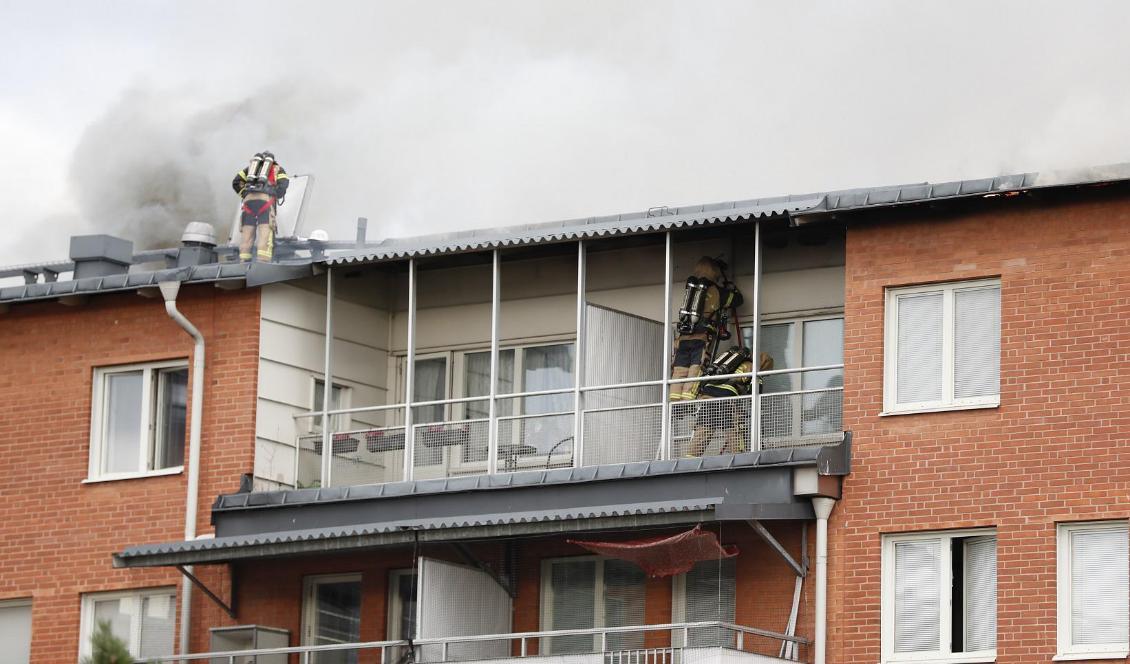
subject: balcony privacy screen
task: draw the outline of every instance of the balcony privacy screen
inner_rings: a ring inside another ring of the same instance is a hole
[[[735,545],[721,545],[716,534],[702,529],[701,525],[697,525],[693,529],[673,535],[666,535],[636,540],[610,542],[567,540],[590,551],[609,557],[631,562],[652,577],[667,577],[691,571],[697,562],[735,557],[740,552]]]
[[[506,591],[486,572],[467,566],[425,557],[418,562],[418,588],[417,615],[418,637],[423,639],[488,634],[505,634],[511,632],[512,602]],[[509,655],[509,642],[488,640],[452,644],[447,654],[449,660],[467,660],[501,658]],[[432,644],[422,647],[421,662],[442,661],[441,646]]]

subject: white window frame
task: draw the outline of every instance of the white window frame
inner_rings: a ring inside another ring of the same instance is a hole
[[[899,543],[939,539],[945,543],[941,546],[939,566],[942,576],[940,580],[940,643],[947,648],[952,639],[952,540],[996,536],[996,528],[980,528],[967,530],[919,532],[884,535],[882,539],[881,582],[881,659],[882,663],[911,662],[918,664],[967,664],[993,662],[996,658],[996,649],[970,652],[894,653],[895,583],[894,546]]]
[[[79,659],[90,656],[90,638],[97,625],[94,616],[94,606],[96,602],[126,599],[132,599],[139,607],[142,599],[157,596],[168,596],[173,611],[174,625],[179,616],[178,597],[176,586],[136,589],[120,591],[85,593],[81,596]],[[138,657],[141,636],[140,621],[135,618],[131,622],[131,633],[127,647],[132,656]],[[176,650],[175,633],[173,647]],[[176,653],[170,651],[169,656]]]
[[[101,367],[94,368],[91,418],[90,447],[87,482],[107,481],[183,473],[183,464],[163,469],[151,469],[157,446],[157,436],[160,429],[160,413],[154,413],[153,399],[155,391],[154,381],[160,370],[174,368],[188,369],[188,359],[171,360]],[[111,473],[103,471],[105,451],[104,440],[105,414],[107,405],[105,388],[108,377],[115,374],[142,371],[143,385],[139,416],[143,418],[141,430],[144,440],[139,441],[139,455],[137,467],[144,470]],[[186,428],[184,454],[189,454],[189,433]],[[195,397],[189,393],[188,401]],[[188,404],[186,400],[186,424]]]
[[[1001,280],[996,278],[903,287],[889,287],[885,289],[884,358],[884,407],[881,415],[889,415],[998,407],[1000,403],[1000,386],[995,395],[959,398],[954,398],[954,357],[955,337],[954,294],[959,291],[1001,289]],[[901,404],[897,402],[898,312],[898,301],[901,296],[941,292],[943,299],[942,330],[942,396],[940,400]]]
[[[1071,571],[1072,567],[1071,546],[1071,535],[1077,532],[1121,530],[1130,537],[1127,520],[1061,523],[1057,525],[1057,654],[1054,661],[1097,659],[1123,659],[1130,655],[1130,642],[1106,645],[1086,645],[1074,646],[1071,642],[1072,629],[1071,612]]]
[[[364,600],[363,593],[363,581],[361,573],[349,573],[345,574],[306,575],[303,579],[301,641],[302,645],[313,645],[313,630],[317,622],[316,613],[317,609],[315,591],[316,586],[321,584],[351,582],[356,582],[362,584],[362,609]],[[364,614],[362,610],[358,615],[363,618]]]
[[[790,324],[794,325],[790,333],[790,342],[793,348],[793,356],[789,360],[797,373],[789,374],[791,382],[790,391],[794,391],[802,389],[800,382],[802,375],[798,370],[804,367],[803,359],[804,323],[831,320],[843,321],[845,317],[843,311],[824,311],[808,313],[766,314],[761,317],[760,328],[770,326]],[[744,332],[752,327],[752,321],[748,321],[739,326],[744,339]],[[774,370],[784,369],[782,366],[774,366]],[[781,363],[774,357],[776,364]],[[842,347],[841,349],[841,365],[842,363]]]

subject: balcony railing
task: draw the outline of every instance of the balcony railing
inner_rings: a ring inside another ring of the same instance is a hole
[[[740,664],[756,664],[806,661],[804,651],[811,641],[800,637],[718,621],[606,628],[579,629],[421,639],[259,649],[162,656],[141,660],[142,664],[207,661],[213,664],[361,664],[416,664],[454,662],[505,662],[516,659],[551,659],[554,664]]]
[[[488,417],[490,396],[479,396],[412,403],[412,423],[406,433],[404,403],[327,411],[332,453],[328,462],[322,458],[327,436],[321,431],[297,435],[296,475],[298,487],[341,486],[585,466],[744,452],[753,450],[829,444],[842,440],[842,384],[810,389],[784,389],[804,386],[801,376],[818,372],[840,374],[842,364],[761,372],[756,375],[767,383],[759,394],[666,403],[663,396],[669,382],[661,380],[495,395],[495,418]],[[567,395],[576,407],[543,412],[546,397]],[[295,423],[321,422],[321,412],[297,414]],[[687,379],[703,382],[753,374],[735,374]]]

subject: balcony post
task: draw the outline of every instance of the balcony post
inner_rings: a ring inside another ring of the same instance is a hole
[[[412,402],[414,397],[416,312],[416,264],[415,259],[409,259],[408,268],[408,306],[407,337],[404,421],[404,462],[403,479],[407,481],[412,479],[414,460],[414,443]]]
[[[671,406],[669,397],[670,375],[670,363],[672,352],[671,289],[672,271],[672,234],[668,230],[665,234],[664,292],[663,311],[663,352],[662,365],[661,426],[661,439],[657,457],[667,459],[672,458],[671,413]]]
[[[322,453],[320,479],[320,487],[330,487],[332,482],[333,435],[330,418],[326,413],[331,410],[332,400],[333,371],[332,367],[334,330],[333,321],[333,301],[334,297],[332,268],[328,268],[326,272],[325,346],[324,350],[323,397],[321,406],[322,410],[321,418],[322,436]]]
[[[751,451],[761,450],[761,434],[760,430],[761,414],[761,396],[759,386],[760,355],[759,351],[760,341],[761,285],[762,257],[761,232],[761,223],[758,219],[754,224],[754,274],[753,289],[751,300],[752,315],[751,334],[751,344],[752,368],[754,375],[751,379],[751,400],[750,415],[751,419],[749,429],[751,438],[750,445]]]
[[[497,388],[499,357],[499,320],[500,298],[500,250],[496,248],[492,253],[492,289],[491,312],[490,379],[488,414],[488,473],[493,474],[498,472],[498,432],[497,409]],[[520,408],[516,406],[514,410],[516,414]]]
[[[583,239],[577,242],[578,251],[577,258],[577,292],[576,315],[575,365],[574,374],[574,467],[583,466],[583,394],[581,390],[583,383],[584,354],[587,350],[584,345],[586,330],[585,308],[586,300],[586,251]]]

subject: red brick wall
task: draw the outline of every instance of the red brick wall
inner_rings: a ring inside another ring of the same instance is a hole
[[[1056,522],[1127,517],[1130,511],[1130,324],[1130,200],[1111,194],[1093,195],[1088,202],[1033,203],[1023,199],[987,201],[981,209],[925,219],[910,214],[847,222],[844,427],[855,432],[853,470],[832,520],[830,559],[830,663],[878,662],[880,658],[880,534],[994,525],[998,538],[998,662],[1048,662],[1056,652]],[[882,417],[884,287],[997,276],[1002,280],[1001,404],[997,409]]]
[[[191,357],[193,342],[165,313],[162,301],[130,293],[92,297],[87,304],[70,309],[56,302],[18,304],[0,316],[0,509],[0,599],[33,598],[32,663],[77,662],[81,593],[180,584],[176,570],[123,570],[111,568],[111,554],[129,545],[183,539],[186,474],[87,484],[93,368],[100,366]],[[209,532],[210,505],[218,493],[236,490],[241,473],[252,472],[259,326],[259,291],[223,291],[204,285],[183,288],[178,307],[203,332],[206,342],[206,377],[198,533]],[[196,610],[206,610],[197,592]]]
[[[310,575],[360,573],[363,579],[361,640],[373,641],[386,639],[387,609],[387,585],[390,571],[412,567],[412,551],[410,546],[376,550],[370,553],[271,560],[240,564],[236,569],[239,624],[257,624],[290,630],[292,646],[300,643],[303,578]],[[736,620],[738,624],[784,632],[792,600],[795,577],[791,569],[744,523],[732,522],[721,525],[721,541],[738,545],[741,551],[737,564]],[[583,549],[560,538],[519,540],[517,595],[513,605],[513,632],[540,631],[541,563],[542,559],[590,554]],[[648,624],[663,624],[672,621],[671,578],[647,580],[645,617]],[[768,523],[769,530],[799,559],[800,531],[799,523]],[[813,588],[810,576],[803,589],[799,635],[811,637]],[[471,546],[479,558],[496,566],[502,555],[501,544],[479,544]],[[459,562],[459,556],[447,545],[423,545],[420,554]],[[750,637],[746,648],[775,653],[778,643]],[[661,647],[667,644],[667,635],[656,633],[647,637],[647,646]],[[201,636],[215,623],[197,625]],[[537,640],[527,643],[531,653],[537,652]],[[809,546],[812,555],[814,529],[810,527]],[[377,661],[373,656],[362,661]]]

